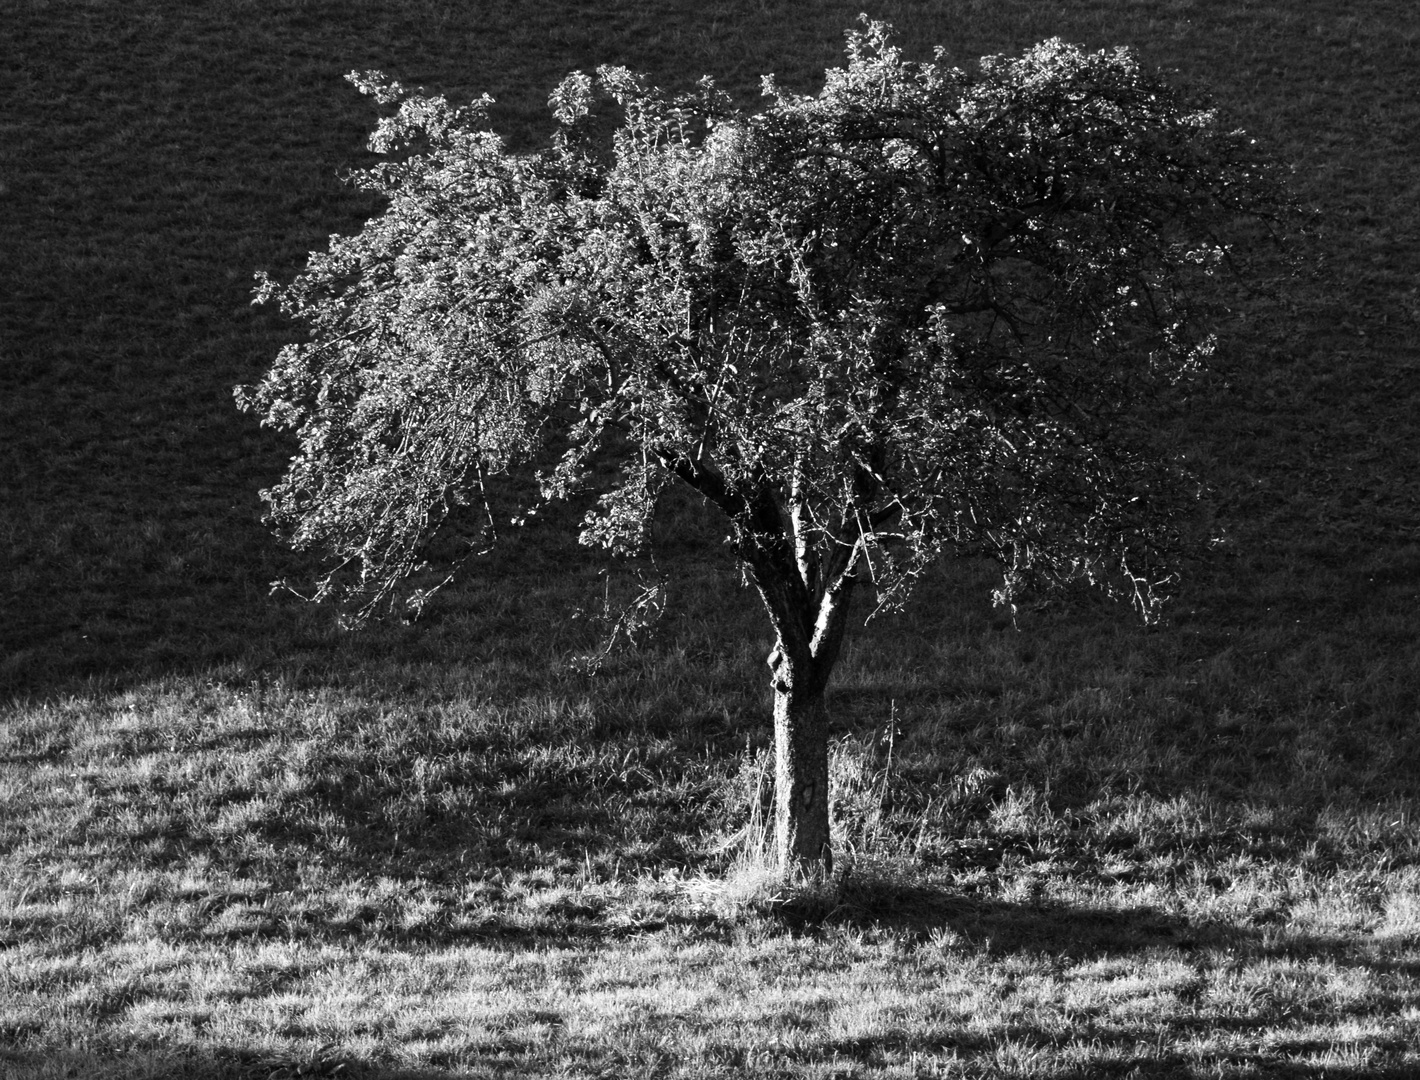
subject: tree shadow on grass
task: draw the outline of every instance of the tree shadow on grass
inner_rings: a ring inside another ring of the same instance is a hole
[[[761,915],[795,936],[813,936],[836,928],[875,934],[890,934],[918,944],[933,942],[979,950],[994,958],[1018,954],[1046,954],[1077,961],[1126,956],[1150,950],[1174,949],[1186,952],[1229,941],[1234,929],[1223,924],[1200,924],[1147,907],[1125,908],[1097,908],[1050,904],[1015,903],[974,897],[944,886],[918,885],[870,879],[819,892],[812,891],[758,905]]]
[[[918,944],[938,941],[947,947],[977,949],[994,958],[1015,955],[1048,955],[1075,962],[1128,956],[1150,951],[1171,950],[1184,959],[1205,957],[1211,951],[1270,957],[1317,957],[1346,966],[1420,977],[1420,953],[1411,961],[1357,955],[1367,939],[1358,935],[1329,937],[1278,933],[1272,927],[1222,919],[1196,919],[1146,905],[1108,908],[1041,901],[1015,902],[971,895],[950,882],[915,882],[869,871],[855,877],[851,872],[828,887],[810,888],[756,905],[757,912],[792,934],[814,935],[838,928],[890,934]]]

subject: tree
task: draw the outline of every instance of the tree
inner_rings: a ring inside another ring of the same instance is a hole
[[[615,466],[580,539],[621,552],[644,546],[661,492],[687,484],[723,514],[737,560],[761,597],[776,639],[770,658],[776,754],[776,849],[784,874],[831,872],[825,690],[845,636],[853,594],[869,588],[878,604],[899,604],[925,566],[944,554],[994,557],[1008,588],[1086,580],[1152,613],[1175,575],[1197,491],[1185,468],[1150,436],[1150,408],[1180,392],[1210,357],[1236,259],[1284,207],[1283,188],[1243,135],[1122,50],[1092,53],[1052,39],[1015,58],[985,57],[975,72],[903,59],[882,23],[848,33],[847,61],[813,97],[786,92],[766,77],[764,109],[740,112],[706,79],[693,94],[671,98],[620,67],[569,75],[549,98],[557,129],[540,153],[513,155],[485,127],[487,98],[459,108],[367,73],[350,79],[394,112],[379,123],[370,145],[392,159],[356,177],[389,204],[355,236],[338,236],[286,287],[264,280],[261,293],[310,326],[310,340],[286,347],[261,384],[237,391],[243,407],[296,434],[300,448],[268,500],[270,517],[298,546],[327,548],[339,561],[318,592],[347,591],[369,606],[386,601],[450,529],[473,548],[498,516],[493,477],[540,465],[537,493],[520,512],[589,487]]]

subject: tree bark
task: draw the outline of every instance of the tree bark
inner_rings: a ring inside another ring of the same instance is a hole
[[[830,829],[829,801],[827,685],[841,648],[853,584],[850,560],[819,596],[806,595],[809,603],[793,612],[793,620],[774,620],[781,633],[769,659],[773,692],[776,754],[775,821],[775,848],[779,871],[785,880],[823,880],[832,875],[833,863]],[[775,591],[761,582],[761,591],[773,616]]]
[[[773,692],[776,756],[775,849],[779,872],[785,880],[828,878],[833,868],[829,813],[827,684],[842,647],[864,531],[855,517],[846,518],[841,534],[824,550],[814,551],[805,538],[805,517],[797,493],[786,514],[769,485],[745,490],[732,487],[711,463],[681,455],[662,454],[664,465],[721,509],[731,523],[738,554],[763,601],[777,640],[769,659]]]
[[[775,851],[779,869],[785,879],[825,879],[832,874],[833,863],[829,815],[828,716],[825,699],[826,678],[820,678],[813,662],[793,664],[779,647],[770,656],[774,697],[774,725],[776,749],[775,816]]]

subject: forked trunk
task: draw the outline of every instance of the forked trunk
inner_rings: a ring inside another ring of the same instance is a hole
[[[825,690],[842,644],[863,534],[856,520],[826,553],[815,553],[804,537],[805,517],[796,501],[786,519],[772,493],[763,492],[740,505],[722,491],[720,496],[732,520],[745,519],[739,536],[741,558],[763,601],[776,635],[776,645],[770,656],[776,746],[775,855],[783,879],[824,879],[831,875],[833,866],[829,814],[828,732]],[[683,467],[704,487],[708,482],[688,464]]]
[[[777,648],[770,661],[773,673],[776,758],[775,811],[775,852],[780,871],[786,880],[821,880],[831,876],[833,865],[829,815],[828,718],[825,700],[825,679],[818,678],[811,661],[806,665],[810,670],[797,670]]]

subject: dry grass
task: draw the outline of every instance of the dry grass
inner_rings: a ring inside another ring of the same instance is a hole
[[[905,618],[873,624],[852,642],[836,685],[835,814],[843,867],[833,883],[784,893],[757,872],[755,805],[768,749],[761,619],[693,507],[682,507],[665,538],[675,591],[659,637],[594,669],[601,578],[549,521],[436,603],[420,624],[345,634],[331,613],[265,594],[267,581],[302,569],[257,523],[254,491],[279,473],[285,448],[231,408],[230,385],[255,377],[291,330],[247,303],[254,268],[283,272],[369,211],[334,175],[361,160],[368,108],[339,78],[359,66],[458,94],[491,90],[515,142],[539,137],[545,91],[569,68],[624,61],[672,85],[710,71],[744,94],[765,70],[810,87],[861,5],[737,2],[444,3],[20,0],[0,34],[0,251],[0,933],[0,1077],[536,1076],[1402,1077],[1420,1074],[1420,650],[1417,646],[1417,196],[1412,159],[1420,113],[1420,18],[1411,4],[1176,0],[882,4],[912,48],[945,42],[962,61],[1057,34],[1092,45],[1135,44],[1147,58],[1201,81],[1297,170],[1300,193],[1325,211],[1304,276],[1255,308],[1230,343],[1230,392],[1200,404],[1180,435],[1218,483],[1214,507],[1228,542],[1190,581],[1168,624],[1147,631],[1090,602],[1029,607],[1013,628],[990,611],[986,568],[943,567]]]

